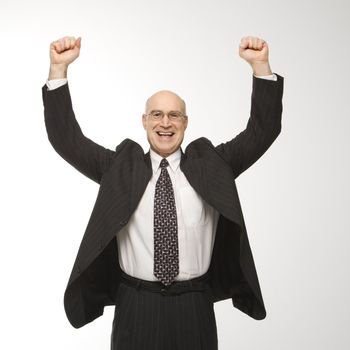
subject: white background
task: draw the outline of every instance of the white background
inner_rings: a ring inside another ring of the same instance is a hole
[[[79,173],[55,153],[47,138],[44,122],[41,90],[49,72],[49,43],[65,35],[82,36],[81,56],[69,67],[69,81],[76,116],[85,135],[106,147],[114,149],[126,136],[138,142],[148,151],[148,145],[141,121],[145,100],[159,89],[172,89],[186,101],[189,123],[183,146],[198,137],[205,136],[216,145],[232,138],[244,128],[249,117],[252,74],[249,64],[238,56],[238,47],[241,37],[249,35],[261,37],[269,44],[271,69],[285,78],[281,134],[265,155],[236,180],[249,237],[267,311],[267,319],[256,321],[233,307],[230,299],[215,304],[220,350],[349,349],[349,284],[349,125],[349,3],[345,1],[190,1],[101,1],[8,1],[0,0],[0,18],[1,214],[1,332],[0,349],[109,349],[114,308],[106,307],[103,316],[77,330],[70,325],[63,309],[63,295],[74,260],[98,191],[98,185]]]

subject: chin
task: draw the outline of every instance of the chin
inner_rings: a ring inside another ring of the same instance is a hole
[[[167,156],[171,154],[176,150],[174,149],[166,149],[164,150],[159,150],[159,154],[160,153],[164,155]]]
[[[176,149],[176,145],[168,145],[160,144],[162,145],[157,144],[156,146],[155,144],[155,149],[156,149],[161,152],[165,153],[172,152]]]
[[[175,147],[159,148],[155,148],[155,150],[158,154],[162,154],[167,156],[175,152],[177,148],[174,146]]]

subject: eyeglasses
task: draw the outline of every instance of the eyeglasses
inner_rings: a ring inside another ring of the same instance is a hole
[[[183,118],[184,118],[188,117],[182,113],[178,111],[171,111],[167,113],[169,120],[174,121],[179,121]],[[163,111],[159,110],[153,110],[148,114],[151,118],[153,120],[157,121],[162,120],[165,114]]]

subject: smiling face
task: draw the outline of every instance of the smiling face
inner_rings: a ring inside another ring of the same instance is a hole
[[[167,113],[171,111],[178,111],[185,115],[186,115],[186,106],[184,101],[179,96],[172,92],[167,90],[163,90],[156,93],[149,98],[146,103],[146,110],[142,117],[143,126],[147,133],[147,138],[151,148],[153,150],[164,158],[176,151],[180,146],[184,137],[184,133],[188,123],[188,117],[186,116],[177,121],[170,120]],[[160,120],[153,120],[148,114],[153,110],[159,110],[164,112],[164,117]]]

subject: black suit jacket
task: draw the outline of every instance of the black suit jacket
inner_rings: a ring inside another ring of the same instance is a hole
[[[53,147],[65,160],[82,173],[100,185],[95,204],[84,235],[79,248],[64,295],[64,305],[66,314],[73,327],[77,328],[81,327],[102,315],[106,305],[115,305],[115,295],[120,279],[120,270],[116,234],[126,224],[136,208],[144,192],[152,174],[150,152],[145,154],[142,147],[131,139],[126,138],[113,151],[95,143],[83,134],[74,114],[68,83],[49,92],[45,84],[42,89],[45,123],[49,140]],[[278,81],[266,80],[252,76],[251,112],[246,128],[229,141],[215,146],[205,137],[198,138],[189,144],[181,155],[180,167],[191,185],[205,201],[215,208],[220,213],[210,267],[212,277],[211,284],[215,302],[231,298],[233,306],[255,319],[259,320],[267,317],[236,187],[235,179],[261,157],[274,141],[281,131],[283,84],[284,78],[276,73]]]

